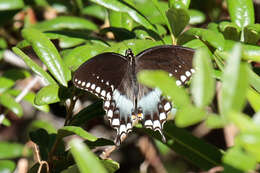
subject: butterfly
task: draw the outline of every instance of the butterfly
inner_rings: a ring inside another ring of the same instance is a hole
[[[137,82],[137,73],[143,70],[163,70],[169,73],[169,76],[176,77],[176,85],[183,85],[189,80],[194,70],[192,67],[192,60],[194,53],[193,49],[180,46],[166,45],[162,45],[147,49],[135,56],[131,49],[126,50],[125,55],[109,52],[100,54],[95,56],[84,63],[76,70],[73,78],[73,82],[76,87],[90,92],[103,99],[104,101],[103,107],[106,112],[106,116],[111,126],[118,131],[115,142],[119,146],[121,143],[132,130],[133,124],[136,122],[141,121],[144,127],[149,128],[155,131],[159,131],[164,141],[166,140],[162,132],[163,126],[172,107],[171,102],[166,98],[162,96],[162,92],[158,89],[152,89]]]

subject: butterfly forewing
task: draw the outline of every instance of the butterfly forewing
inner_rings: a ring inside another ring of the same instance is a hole
[[[137,61],[136,68],[137,73],[142,70],[163,70],[169,72],[169,76],[174,76],[178,82],[176,83],[179,85],[184,83],[190,79],[192,73],[194,72],[192,68],[192,59],[194,54],[194,50],[189,48],[178,46],[165,45],[163,46],[159,46],[148,49],[142,52],[136,56]]]
[[[113,53],[104,53],[94,57],[87,61],[78,68],[74,75],[73,81],[75,86],[81,89],[83,89],[92,93],[104,99],[105,100],[111,100],[113,90],[120,85],[121,82],[128,64],[127,60],[121,55]]]

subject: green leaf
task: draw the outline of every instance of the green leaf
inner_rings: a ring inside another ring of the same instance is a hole
[[[258,162],[260,161],[260,148],[259,150],[260,142],[260,130],[256,131],[251,131],[243,132],[236,137],[236,143],[240,144],[246,151],[255,157]]]
[[[248,67],[246,64],[242,63],[240,65],[241,55],[241,46],[242,45],[238,44],[234,46],[233,50],[229,56],[227,60],[227,64],[224,70],[223,77],[222,76],[223,82],[221,92],[221,97],[219,101],[220,110],[222,115],[226,115],[229,111],[233,110],[236,111],[240,111],[243,107],[245,103],[245,99],[248,85]]]
[[[176,80],[171,77],[169,77],[168,73],[167,73],[163,71],[150,71],[146,70],[138,73],[138,81],[139,81],[145,85],[146,85],[153,88],[159,88],[163,93],[163,95],[168,96],[170,97],[174,104],[175,105],[177,105],[177,107],[186,107],[190,105],[191,105],[189,98],[187,94],[184,89],[177,86],[176,84]]]
[[[84,143],[79,139],[75,139],[77,138],[70,140],[69,144],[71,147],[71,149],[70,150],[74,158],[81,173],[107,173],[107,172],[96,156],[92,153]]]
[[[84,8],[82,12],[82,14],[95,17],[99,19],[104,21],[107,14],[106,9],[104,7],[94,4],[93,5],[89,5]]]
[[[2,124],[8,127],[11,126],[11,122],[6,118],[4,118],[2,122]],[[3,114],[2,113],[2,115],[3,115]]]
[[[103,29],[100,31],[101,32],[99,33],[104,35],[109,32],[112,32],[114,36],[116,41],[121,41],[135,38],[135,34],[126,29],[121,27],[122,28],[116,27],[108,27]]]
[[[123,28],[128,30],[131,31],[133,27],[133,20],[127,13],[119,12],[111,10],[109,12],[109,23],[111,27]]]
[[[15,162],[14,162],[10,160],[0,160],[0,172],[3,173],[13,173],[15,170],[15,166],[16,168]]]
[[[116,161],[108,159],[104,160],[100,160],[102,164],[103,163],[104,166],[108,172],[109,173],[113,173],[117,171],[120,167],[119,163],[116,162]]]
[[[0,141],[0,159],[8,159],[20,157],[22,156],[23,148],[24,148],[23,145],[17,143],[13,143],[7,142],[2,141],[1,143]]]
[[[195,165],[203,170],[207,170],[213,167],[221,165],[221,160],[222,154],[219,149],[201,139],[195,137],[189,132],[184,129],[176,127],[172,121],[169,121],[165,123],[164,127],[163,132],[167,139],[166,145],[176,152],[177,153],[182,156]],[[151,136],[155,137],[160,140],[160,135],[156,136],[155,135],[154,131],[146,129],[141,129],[146,132]]]
[[[74,126],[67,126],[60,128],[58,131],[58,136],[62,138],[68,136],[76,134],[77,135],[81,137],[86,140],[92,141],[93,142],[97,140],[97,137],[94,136],[86,131],[80,127]]]
[[[28,102],[33,106],[39,110],[46,112],[49,112],[49,106],[47,105],[39,106],[34,103],[35,95],[36,94],[32,92],[28,92],[24,97],[23,100],[27,101]],[[7,93],[12,95],[13,96],[18,96],[21,92],[22,91],[11,89],[7,91]]]
[[[205,14],[200,11],[193,9],[192,9],[188,10],[188,12],[190,17],[189,24],[194,25],[200,24],[204,22],[205,22],[206,18]]]
[[[67,86],[67,81],[69,81],[71,77],[70,75],[71,75],[69,70],[64,64],[57,50],[51,41],[42,33],[37,30],[33,29],[24,29],[22,32],[23,37],[29,42],[30,42],[35,52],[48,68],[51,73],[63,86]]]
[[[35,62],[23,52],[18,48],[17,47],[13,47],[12,49],[16,54],[22,58],[27,65],[29,67],[30,67],[33,72],[35,72],[35,73],[43,78],[47,84],[56,84],[55,80],[45,71]]]
[[[188,10],[184,8],[170,8],[166,13],[171,28],[168,29],[171,29],[174,36],[177,37],[180,35],[180,34],[188,24],[190,19],[188,12]]]
[[[28,128],[28,130],[29,132],[34,131],[38,129],[44,129],[50,134],[55,133],[53,134],[57,133],[57,131],[55,127],[53,127],[53,126],[50,122],[39,120],[34,120],[30,125]]]
[[[257,163],[254,157],[251,155],[242,150],[242,148],[238,147],[233,147],[229,149],[228,148],[227,154],[226,152],[222,159],[224,163],[237,169],[240,170],[246,171],[246,172],[250,170],[254,170],[257,164]]]
[[[66,169],[61,172],[62,173],[80,173],[78,169],[78,167],[75,163],[74,165],[70,166]]]
[[[69,125],[76,126],[82,126],[80,125],[84,124],[91,119],[95,117],[102,116],[106,113],[105,112],[103,109],[103,102],[104,101],[100,100],[96,102],[87,107],[83,108],[80,112],[73,116],[71,121],[70,121]]]
[[[0,102],[3,106],[7,108],[17,115],[19,117],[21,117],[23,115],[23,111],[21,105],[14,100],[14,98],[12,98],[9,94],[5,93],[1,93],[3,94],[0,94]]]
[[[196,71],[192,78],[191,85],[191,90],[194,102],[197,107],[204,107],[211,103],[215,93],[215,81],[213,77],[213,66],[211,62],[211,59],[208,53],[208,50],[204,48],[200,48],[202,49],[197,50],[194,57],[193,62],[193,66],[195,67]]]
[[[260,39],[260,24],[251,24],[247,26],[244,29],[244,35],[245,41],[243,42],[250,44],[257,44]]]
[[[242,113],[231,111],[228,115],[229,120],[233,123],[239,128],[241,132],[250,131],[257,131],[257,130],[259,131],[260,129],[252,120],[249,116]]]
[[[260,94],[256,91],[250,87],[248,90],[247,95],[247,99],[251,106],[254,110],[256,112],[260,111],[260,106],[259,102],[260,98]]]
[[[235,23],[241,28],[242,28],[250,24],[254,24],[255,16],[254,17],[254,12],[253,1],[251,0],[227,0],[227,4],[229,13],[231,18],[231,21]]]
[[[226,124],[224,120],[221,116],[214,114],[210,114],[206,120],[206,123],[207,127],[212,128],[219,128],[224,127],[225,123]]]
[[[230,40],[239,41],[240,39],[241,30],[235,23],[229,22],[223,21],[225,22],[221,22],[219,25],[219,29],[223,34],[225,38],[225,39]]]
[[[156,32],[156,30],[152,24],[138,11],[130,6],[126,3],[122,3],[121,1],[113,0],[91,0],[91,2],[96,3],[107,8],[108,9],[119,12],[129,13],[127,14],[132,17],[134,21],[135,20],[138,23],[149,29],[150,29]]]
[[[183,7],[188,8],[190,4],[190,0],[169,0],[169,7],[178,6],[179,6]]]
[[[49,31],[67,29],[73,29],[92,30],[96,30],[98,29],[97,25],[90,21],[83,18],[70,16],[61,16],[53,19],[44,21],[33,25],[33,28],[43,32],[44,31]]]
[[[196,124],[204,119],[206,114],[204,110],[202,109],[190,106],[186,106],[185,108],[178,110],[176,115],[175,122],[178,127],[185,127]]]
[[[16,69],[13,69],[5,71],[1,77],[0,78],[0,93],[3,93],[4,92],[15,85],[15,83],[17,80],[24,79],[30,76],[30,73],[29,72],[25,70]]]
[[[44,105],[58,102],[60,101],[59,94],[59,86],[57,85],[49,85],[45,87],[44,87],[37,93],[34,101],[36,105]]]
[[[253,61],[260,62],[260,47],[258,46],[246,44],[242,44],[242,59],[245,60],[249,60]],[[232,49],[237,42],[230,40],[224,40],[225,46],[224,50],[225,52],[220,52],[218,53],[222,54],[223,58],[225,58],[228,56],[224,54],[228,54],[226,52],[227,51],[233,50]]]
[[[73,71],[74,71],[82,64],[89,59],[99,54],[106,48],[105,46],[89,45],[82,45],[84,46],[79,46],[73,49],[67,54],[64,57],[64,61],[67,66]],[[83,52],[85,53],[82,53]]]
[[[182,45],[191,40],[199,38],[200,39],[204,42],[208,43],[211,46],[219,50],[223,50],[225,46],[225,41],[224,37],[221,33],[211,30],[199,28],[192,28],[182,34],[179,38],[178,40],[178,44]]]
[[[254,89],[260,93],[260,78],[255,72],[250,69],[249,70],[249,82],[251,86],[253,86]]]
[[[159,45],[161,45],[164,43],[157,41],[157,42],[150,40],[143,40],[132,39],[128,40],[113,44],[111,47],[106,48],[103,52],[113,52],[118,53],[122,55],[125,55],[125,51],[129,48],[132,50],[135,55],[136,55],[142,51],[151,47]]]
[[[9,10],[13,10],[20,9],[24,7],[24,3],[23,0],[1,0],[0,5],[0,11]]]

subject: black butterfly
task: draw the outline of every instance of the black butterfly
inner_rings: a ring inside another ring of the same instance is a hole
[[[104,107],[106,114],[111,126],[117,130],[116,144],[120,145],[122,141],[132,129],[133,123],[137,121],[141,120],[144,126],[160,132],[164,140],[166,140],[161,130],[167,118],[167,114],[171,111],[172,107],[171,102],[162,96],[160,89],[152,89],[138,83],[136,75],[142,70],[163,70],[169,72],[169,76],[173,76],[177,79],[176,84],[181,85],[185,83],[191,76],[194,71],[192,68],[192,59],[195,51],[192,49],[179,46],[164,45],[150,48],[134,56],[131,49],[126,50],[125,56],[115,53],[103,53],[96,56],[87,61],[79,67],[75,73],[73,80],[75,86],[79,88],[90,92],[103,99],[104,99]]]

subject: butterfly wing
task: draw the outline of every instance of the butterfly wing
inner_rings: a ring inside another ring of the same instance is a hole
[[[117,137],[116,141],[121,142],[120,140],[122,136],[126,136],[128,132],[132,129],[132,124],[130,118],[132,111],[133,107],[132,98],[131,80],[129,74],[129,64],[126,58],[120,54],[110,53],[104,53],[96,56],[87,61],[78,68],[75,73],[73,78],[73,82],[75,86],[79,88],[90,92],[103,99],[104,99],[104,104],[103,106],[106,112],[106,115],[109,121],[111,126],[117,130]]]
[[[159,46],[148,49],[142,52],[135,57],[137,58],[136,71],[137,73],[143,70],[163,70],[169,73],[169,76],[174,76],[177,80],[175,84],[180,85],[184,84],[190,79],[191,75],[194,71],[192,68],[192,59],[194,54],[194,50],[192,49],[179,46],[166,45],[162,46]],[[139,84],[138,107],[141,107],[144,119],[143,118],[143,123],[146,128],[150,128],[154,130],[158,130],[162,135],[164,137],[161,131],[166,120],[167,114],[171,111],[172,107],[171,102],[169,101],[161,95],[161,91],[157,89],[151,89]]]

